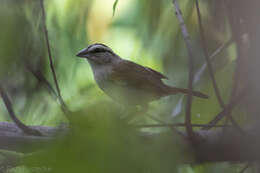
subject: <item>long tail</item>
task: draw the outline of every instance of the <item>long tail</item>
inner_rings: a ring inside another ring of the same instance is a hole
[[[178,88],[173,87],[169,87],[168,89],[167,87],[168,93],[169,94],[176,94],[180,92],[186,94],[188,94],[189,90],[188,89]],[[208,95],[202,93],[197,91],[192,91],[192,95],[195,96],[202,98],[209,98]]]

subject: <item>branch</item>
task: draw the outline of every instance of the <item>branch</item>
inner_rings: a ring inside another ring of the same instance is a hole
[[[232,44],[234,40],[231,38],[226,42],[224,43],[220,46],[211,54],[209,58],[210,58],[210,62],[211,61],[220,53],[225,49]],[[205,70],[207,66],[207,62],[203,64],[195,74],[194,79],[194,83],[192,84],[195,84],[200,78],[202,74]]]
[[[244,167],[239,173],[244,173],[251,165],[250,161],[249,163],[247,163]]]
[[[184,127],[186,126],[185,123],[171,123],[173,124],[169,123],[167,124],[168,123],[164,123],[162,124],[150,124],[140,125],[136,125],[137,128],[157,128],[172,127]],[[211,127],[211,125],[207,124],[191,124],[192,127]],[[213,127],[230,127],[232,126],[224,125],[216,125]]]
[[[224,135],[222,130],[208,131],[201,130],[194,132],[196,140],[198,141],[196,149],[194,152],[186,152],[195,148],[186,133],[178,138],[180,144],[185,147],[180,147],[180,152],[190,154],[190,156],[184,158],[183,163],[193,163],[233,161],[245,161],[249,162],[258,161],[260,157],[259,145],[260,143],[258,131],[259,131],[258,127],[255,129],[246,129],[248,136],[241,136],[234,127],[230,126],[230,128],[227,128]],[[29,153],[39,151],[48,146],[54,142],[56,138],[63,137],[67,134],[68,130],[67,128],[59,128],[43,126],[31,126],[29,127],[37,130],[41,132],[45,136],[28,136],[24,134],[22,130],[18,128],[15,124],[11,123],[4,122],[0,122],[0,149],[25,153]],[[162,132],[153,134],[141,133],[142,134],[144,141],[147,145],[147,140],[157,141],[161,141],[161,136],[166,134]],[[176,145],[176,138],[169,134],[169,140],[167,140],[172,146]],[[196,159],[189,159],[194,158]]]
[[[1,85],[0,86],[0,94],[6,107],[6,108],[8,111],[11,118],[17,126],[18,127],[25,133],[29,135],[39,136],[43,136],[42,135],[39,131],[32,129],[24,124],[19,120],[15,114],[13,109],[12,104],[9,98]]]
[[[210,127],[201,128],[204,130],[208,130],[212,127],[216,125],[225,115],[229,114],[236,105],[242,100],[243,100],[247,93],[247,91],[245,90],[243,91],[235,97],[236,98],[232,100],[221,112],[217,114],[213,120],[208,123],[209,126],[210,124]],[[242,132],[241,130],[240,132]]]
[[[197,132],[199,140],[197,147],[195,152],[197,157],[197,161],[202,162],[220,162],[224,161],[235,162],[249,162],[258,161],[260,157],[259,146],[260,142],[259,133],[259,127],[250,127],[250,129],[245,129],[246,135],[240,135],[242,134],[236,130],[238,129],[230,127],[225,129],[225,134],[222,130],[210,131],[199,131]]]
[[[59,128],[43,126],[28,126],[28,128],[35,130],[33,131],[38,131],[42,134],[44,134],[44,136],[34,136],[26,135],[26,133],[20,128],[15,124],[6,122],[0,122],[0,141],[1,141],[0,145],[0,149],[19,152],[25,153],[29,153],[37,151],[43,149],[41,148],[48,145],[45,144],[48,144],[55,140],[55,134],[60,131],[63,132],[62,134],[67,131],[62,130]]]
[[[57,78],[56,73],[54,67],[53,60],[51,52],[50,44],[49,40],[47,27],[46,24],[46,17],[45,10],[43,2],[43,0],[40,0],[40,4],[42,12],[42,16],[43,26],[45,37],[48,53],[49,61],[51,70],[55,84],[56,90],[57,90],[58,98],[59,101],[61,105],[62,109],[66,116],[66,111],[67,113],[69,109],[67,107],[61,95],[60,89],[59,87]]]
[[[50,94],[56,98],[59,99],[59,98],[55,91],[49,82],[44,76],[41,71],[37,70],[35,70],[28,64],[26,64],[26,69],[33,74],[33,76],[37,79],[39,83],[43,83],[48,91],[49,91]]]
[[[204,33],[204,30],[202,24],[200,12],[198,1],[199,0],[195,0],[196,7],[197,13],[198,18],[199,26],[200,33],[202,46],[207,65],[209,72],[213,85],[215,92],[216,95],[219,103],[222,108],[226,107],[222,99],[218,88],[217,85],[214,75],[212,66],[210,60],[207,45]]]
[[[219,103],[223,110],[224,108],[225,110],[225,105],[223,99],[221,97],[217,84],[213,71],[212,64],[211,64],[206,41],[204,31],[202,24],[202,22],[201,18],[199,5],[198,0],[195,0],[196,7],[198,19],[199,25],[199,27],[201,39],[205,60],[206,58],[207,65],[209,72],[213,85],[217,99]],[[241,131],[243,130],[241,128],[232,117],[231,115],[229,116],[227,116],[231,121],[233,125]]]
[[[226,42],[224,43],[220,46],[214,51],[213,52],[210,56],[210,60],[212,61],[215,57],[225,49],[232,44],[234,40],[231,38]],[[194,85],[199,81],[205,70],[207,66],[207,63],[204,63],[196,72],[194,76],[193,85]],[[178,104],[182,104],[182,100],[183,98],[181,97],[178,102]],[[176,108],[178,106],[177,104]],[[176,110],[176,109],[177,108],[173,109]]]
[[[183,19],[179,5],[177,0],[173,0],[174,8],[175,6],[176,16],[178,20],[186,46],[188,51],[189,59],[189,73],[188,90],[189,90],[187,98],[186,109],[185,123],[186,127],[187,133],[191,140],[193,139],[193,132],[191,124],[191,116],[192,98],[192,84],[194,75],[193,72],[193,57],[192,48],[191,44],[190,37]]]

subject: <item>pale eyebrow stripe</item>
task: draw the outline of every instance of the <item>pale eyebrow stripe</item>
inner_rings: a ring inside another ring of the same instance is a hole
[[[104,49],[104,51],[110,52],[111,54],[116,55],[113,51],[112,49],[105,45],[100,43],[96,43],[98,44],[93,44],[88,46],[87,49],[87,50],[91,52],[95,50],[95,48],[93,47]]]
[[[94,49],[101,49],[105,51],[112,52],[112,50],[108,47],[101,45],[93,45],[87,49],[89,50],[87,51],[91,51],[89,52],[94,51],[96,50]]]

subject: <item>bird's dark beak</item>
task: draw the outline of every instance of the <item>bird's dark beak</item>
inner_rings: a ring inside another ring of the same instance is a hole
[[[87,48],[82,49],[81,52],[80,50],[76,56],[82,58],[88,58],[88,53]]]

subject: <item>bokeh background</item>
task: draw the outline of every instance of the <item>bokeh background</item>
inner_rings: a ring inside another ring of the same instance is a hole
[[[40,156],[33,159],[56,168],[52,172],[70,172],[76,169],[94,172],[162,172],[235,172],[241,168],[239,164],[231,166],[227,163],[189,166],[178,163],[186,156],[178,154],[179,146],[167,146],[167,141],[162,137],[161,141],[142,143],[136,136],[141,131],[145,133],[172,135],[177,140],[177,135],[172,134],[168,128],[158,128],[134,129],[125,122],[123,117],[128,116],[122,113],[122,107],[106,96],[96,85],[89,65],[86,61],[75,56],[79,50],[93,43],[103,43],[109,46],[121,57],[152,68],[161,72],[170,78],[165,83],[174,86],[187,88],[188,76],[188,59],[187,52],[171,0],[119,0],[113,12],[114,0],[44,0],[46,16],[46,25],[48,30],[50,45],[62,97],[73,114],[77,134],[56,145]],[[46,88],[43,82],[38,81],[32,73],[32,70],[43,74],[54,89],[54,84],[48,59],[48,55],[43,27],[42,11],[39,0],[0,0],[0,81],[10,97],[15,111],[18,116],[25,124],[34,125],[57,126],[68,121],[61,109],[58,101]],[[194,1],[181,0],[180,4],[184,18],[190,34],[195,57],[194,64],[195,74],[194,89],[202,92],[211,96],[207,101],[194,97],[192,109],[192,123],[206,123],[214,117],[221,109],[217,101],[207,69],[203,68],[205,62],[200,41],[196,11]],[[202,0],[200,3],[203,23],[210,54],[230,39],[231,35],[224,13],[225,7],[217,1],[208,1]],[[229,99],[234,68],[234,61],[236,57],[235,45],[231,44],[229,47],[214,57],[213,67],[220,92],[225,101]],[[185,96],[179,94],[164,98],[151,104],[148,112],[155,118],[168,123],[184,122]],[[159,123],[147,116],[136,116],[133,120],[133,124],[146,124]],[[0,101],[0,121],[11,121],[3,103]],[[243,111],[237,111],[236,119],[243,123]],[[167,158],[174,157],[174,161]],[[51,162],[45,163],[46,159]],[[90,162],[82,162],[86,160]],[[66,165],[70,165],[70,169]]]

